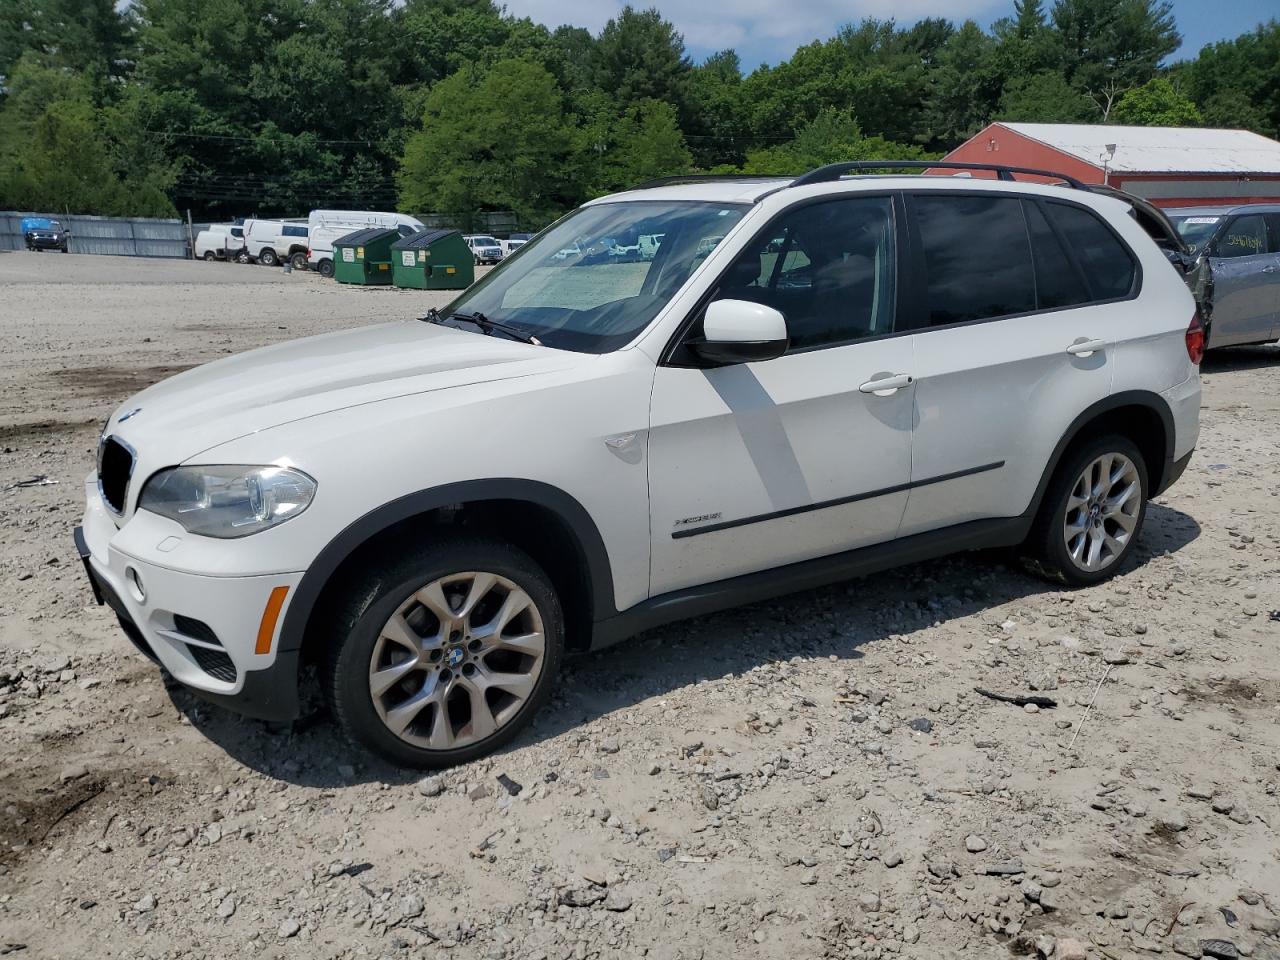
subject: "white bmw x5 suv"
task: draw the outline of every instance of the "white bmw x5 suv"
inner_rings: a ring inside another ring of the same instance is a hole
[[[108,419],[76,541],[94,588],[138,646],[190,689],[244,714],[283,721],[297,715],[299,666],[314,662],[337,720],[356,742],[400,765],[430,767],[468,761],[510,740],[548,697],[565,653],[598,648],[661,623],[969,548],[1018,545],[1038,571],[1072,587],[1112,576],[1135,547],[1148,501],[1180,477],[1197,441],[1203,335],[1190,292],[1123,203],[1080,187],[1018,182],[1007,167],[994,179],[862,174],[866,164],[838,164],[795,179],[660,182],[589,203],[548,228],[446,308],[423,317],[285,343],[207,364],[140,392]],[[616,244],[644,246],[638,257],[610,256]]]

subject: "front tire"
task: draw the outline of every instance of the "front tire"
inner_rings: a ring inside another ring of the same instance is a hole
[[[1074,587],[1096,584],[1115,575],[1131,553],[1141,533],[1150,488],[1147,469],[1142,453],[1129,438],[1111,433],[1088,441],[1067,453],[1049,485],[1033,530],[1024,547],[1026,563],[1033,571],[1047,578]]]
[[[350,585],[350,602],[338,617],[321,670],[323,688],[338,722],[350,739],[392,763],[405,767],[436,768],[464,763],[490,753],[515,737],[551,695],[564,651],[564,621],[559,602],[548,577],[527,554],[497,540],[470,538],[443,541],[428,550],[411,552],[372,571],[366,581]]]

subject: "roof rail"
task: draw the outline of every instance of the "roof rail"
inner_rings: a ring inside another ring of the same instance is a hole
[[[759,174],[743,174],[691,174],[662,177],[643,182],[628,189],[631,190],[642,190],[674,185],[713,182],[749,182],[761,180],[793,180],[795,175]]]
[[[972,170],[995,171],[1001,181],[1015,181],[1013,174],[1034,175],[1058,179],[1075,189],[1089,189],[1086,185],[1073,177],[1053,171],[996,164],[976,163],[952,161],[898,160],[869,160],[836,163],[817,168],[794,180],[789,186],[795,187],[838,180],[847,174],[865,171],[895,168]]]

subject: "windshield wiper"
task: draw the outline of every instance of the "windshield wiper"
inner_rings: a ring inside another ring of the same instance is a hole
[[[449,319],[457,319],[473,323],[488,335],[492,335],[495,331],[503,333],[516,340],[538,346],[544,346],[537,337],[518,327],[488,318],[485,314],[477,311],[470,313],[452,313]]]

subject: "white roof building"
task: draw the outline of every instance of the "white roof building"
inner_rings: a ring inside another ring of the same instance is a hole
[[[1084,182],[1106,183],[1169,207],[1211,203],[1280,202],[1280,143],[1246,130],[1173,127],[997,122],[990,125],[946,156],[946,160],[1002,164],[1050,170],[1072,176]]]

